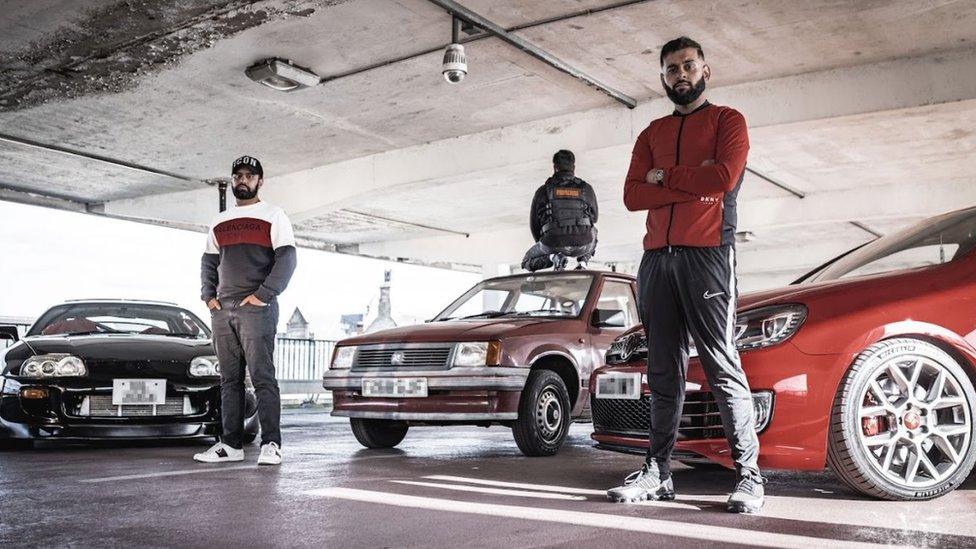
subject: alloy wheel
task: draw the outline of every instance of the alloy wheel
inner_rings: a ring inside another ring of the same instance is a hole
[[[879,365],[860,396],[858,412],[860,442],[868,454],[871,465],[884,476],[905,487],[924,488],[936,485],[953,474],[963,462],[971,443],[972,421],[969,404],[959,381],[946,367],[929,357],[908,355],[898,355]]]

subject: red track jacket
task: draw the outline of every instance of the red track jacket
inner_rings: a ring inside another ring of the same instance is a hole
[[[728,107],[706,104],[686,116],[676,113],[653,121],[637,138],[624,187],[624,203],[629,211],[647,210],[646,233],[643,244],[645,250],[674,246],[713,247],[723,245],[734,245],[737,219],[736,198],[743,178],[749,146],[745,118],[737,111]],[[666,174],[662,185],[648,183],[645,178],[649,170],[663,168]],[[713,165],[702,166],[703,162],[714,161]]]

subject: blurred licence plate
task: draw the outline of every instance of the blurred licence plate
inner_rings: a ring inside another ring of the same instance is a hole
[[[596,390],[596,398],[609,399],[639,399],[641,388],[641,373],[628,373],[626,374],[610,374],[598,376]]]
[[[113,385],[112,404],[116,406],[121,405],[154,405],[165,404],[166,384],[166,379],[113,379]]]
[[[428,397],[427,378],[401,378],[371,379],[367,378],[362,380],[362,395],[365,397],[386,397],[403,398]]]

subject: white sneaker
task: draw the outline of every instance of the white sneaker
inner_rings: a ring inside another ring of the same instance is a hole
[[[200,462],[209,463],[239,462],[244,460],[244,449],[235,449],[221,442],[214,445],[204,452],[193,455],[193,459]]]
[[[281,450],[277,443],[271,442],[262,446],[260,455],[257,461],[258,465],[280,465],[282,458]]]

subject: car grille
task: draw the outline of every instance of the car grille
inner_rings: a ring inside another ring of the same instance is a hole
[[[648,437],[650,422],[651,398],[647,396],[637,400],[621,399],[599,399],[591,397],[592,416],[595,430],[631,436]],[[678,431],[678,439],[689,440],[725,438],[725,435],[717,405],[711,392],[696,392],[686,394]]]
[[[408,370],[412,369],[437,370],[445,370],[450,368],[450,360],[454,344],[439,344],[438,345],[384,346],[367,346],[359,347],[354,358],[353,369],[385,369]],[[395,354],[402,357],[397,364],[393,363]]]
[[[150,405],[126,405],[120,406],[112,405],[112,395],[93,395],[87,397],[90,417],[138,417],[171,416],[185,415],[184,402],[189,408],[189,396],[183,396],[167,397],[164,404],[154,406]],[[191,409],[190,413],[194,413]]]

